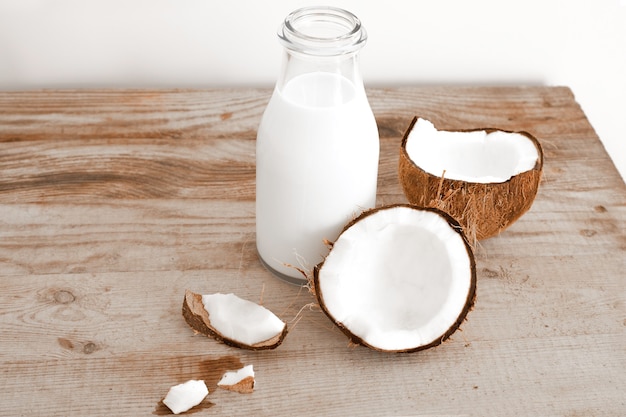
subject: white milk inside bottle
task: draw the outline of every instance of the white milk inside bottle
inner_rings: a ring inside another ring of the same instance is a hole
[[[300,75],[287,82],[282,92],[276,89],[269,103],[258,131],[256,160],[257,164],[257,248],[262,259],[272,270],[296,279],[304,278],[295,269],[284,265],[288,264],[308,270],[321,261],[328,251],[323,239],[333,241],[347,222],[362,211],[375,206],[379,148],[377,127],[365,94],[357,90],[350,81],[340,75],[320,72]]]

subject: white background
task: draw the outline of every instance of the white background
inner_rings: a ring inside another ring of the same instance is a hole
[[[366,86],[415,84],[564,85],[570,87],[622,174],[626,179],[626,0],[527,0],[514,2],[502,0],[431,0],[341,1],[328,0],[320,2],[345,8],[360,17],[369,34],[369,41],[362,53],[362,68]],[[321,3],[315,1],[201,0],[0,0],[0,90],[83,87],[179,87],[272,86],[277,75],[281,52],[275,34],[283,18],[297,7]]]

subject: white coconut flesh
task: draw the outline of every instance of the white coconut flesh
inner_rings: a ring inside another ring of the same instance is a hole
[[[523,134],[503,131],[449,131],[437,130],[431,122],[420,117],[409,133],[406,143],[406,150],[409,157],[418,167],[435,176],[445,176],[445,178],[477,183],[499,183],[504,182],[516,175],[533,169],[539,160],[539,152],[533,141]]]
[[[286,324],[273,313],[261,305],[243,299],[233,294],[225,294],[218,293],[202,295],[202,302],[209,315],[211,327],[226,338],[244,345],[252,346],[273,338],[282,333]]]
[[[202,380],[189,380],[187,382],[171,387],[162,402],[176,415],[189,410],[202,402],[209,392],[204,381]]]
[[[383,351],[412,351],[425,346],[438,344],[458,326],[459,318],[464,316],[473,301],[475,273],[471,250],[460,232],[449,223],[450,218],[438,211],[401,205],[377,210],[359,219],[344,231],[333,245],[331,251],[317,272],[316,291],[326,313],[340,326],[369,346]]]

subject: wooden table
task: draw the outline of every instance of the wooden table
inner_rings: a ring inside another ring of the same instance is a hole
[[[170,386],[192,378],[207,380],[211,392],[196,415],[287,416],[321,415],[448,416],[626,416],[626,188],[569,88],[562,87],[412,87],[408,88],[374,88],[367,91],[382,133],[378,204],[405,202],[397,178],[397,157],[401,135],[415,113],[446,129],[489,127],[532,132],[541,142],[545,152],[544,178],[532,209],[502,235],[482,242],[476,251],[478,280],[476,305],[461,330],[440,347],[412,354],[386,354],[349,346],[346,338],[323,315],[308,292],[275,279],[260,265],[255,248],[255,131],[271,91],[267,89],[198,90],[173,91],[115,90],[0,92],[0,416],[134,416],[167,414],[160,402]],[[284,343],[275,351],[251,352],[228,347],[193,332],[181,317],[184,289],[202,293],[229,292],[264,304],[293,326]],[[214,389],[223,370],[253,363],[256,373],[256,392],[247,395]]]

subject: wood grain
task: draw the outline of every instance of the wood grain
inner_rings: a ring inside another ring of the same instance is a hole
[[[378,205],[406,201],[397,180],[398,151],[402,134],[415,114],[430,119],[439,127],[452,129],[490,127],[528,131],[538,138],[545,151],[544,177],[532,209],[502,235],[482,242],[476,250],[478,280],[476,305],[459,332],[440,347],[414,354],[390,355],[347,346],[347,340],[313,304],[314,298],[305,290],[282,283],[263,269],[256,255],[254,227],[255,131],[271,91],[267,89],[193,90],[77,90],[0,92],[0,416],[58,416],[161,415],[166,411],[159,403],[170,386],[191,378],[214,379],[221,368],[253,363],[258,377],[254,394],[244,395],[214,389],[195,415],[558,416],[622,416],[626,414],[626,272],[626,187],[570,90],[565,87],[413,87],[368,89],[381,134]],[[291,331],[280,348],[269,352],[249,352],[227,347],[193,332],[183,320],[181,310],[185,288],[201,293],[228,292],[262,303],[290,323]]]

